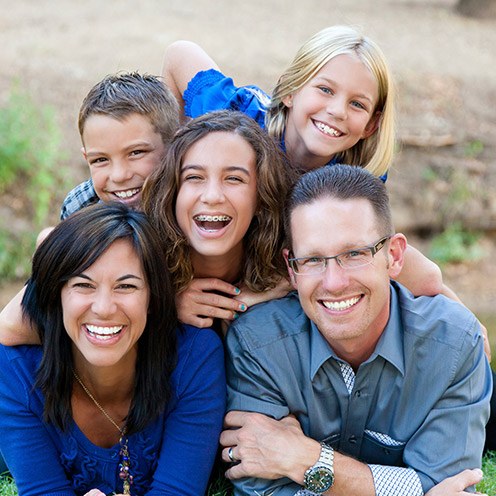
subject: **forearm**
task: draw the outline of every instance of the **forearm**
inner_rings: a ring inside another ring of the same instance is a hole
[[[418,250],[410,245],[408,245],[404,255],[404,264],[402,269],[396,280],[407,288],[416,296],[433,296],[439,294],[443,291],[443,283],[441,270],[437,265],[426,257]]]
[[[336,496],[347,496],[351,494],[355,496],[376,496],[372,474],[369,466],[348,456],[335,452],[334,457],[334,468],[335,478],[334,483],[330,490],[326,494]]]
[[[27,319],[23,317],[21,303],[25,290],[24,286],[5,307],[0,314],[0,343],[7,346],[13,346],[23,344],[40,344],[39,338],[37,332],[32,327]]]
[[[180,114],[184,120],[184,105],[183,94],[186,89],[189,82],[198,72],[210,69],[219,69],[214,60],[198,45],[189,41],[180,40],[173,43],[167,47],[164,57],[162,72],[164,82],[169,88],[176,98],[180,106]]]
[[[350,457],[334,451],[334,483],[330,490],[323,494],[331,496],[347,496],[352,493],[355,496],[375,496],[374,480],[369,466]],[[281,466],[283,472],[281,475],[289,478],[301,486],[304,487],[304,477],[305,471],[316,463],[320,455],[320,443],[307,437],[304,441],[299,444],[299,450],[292,459],[288,453],[281,453],[281,460],[286,460],[287,468],[285,469]]]

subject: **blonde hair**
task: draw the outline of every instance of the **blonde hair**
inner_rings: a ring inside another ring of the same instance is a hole
[[[315,76],[320,69],[336,56],[344,54],[355,54],[374,76],[378,85],[378,101],[373,113],[381,112],[377,130],[370,137],[362,139],[351,148],[340,153],[337,158],[339,162],[363,167],[375,175],[383,175],[388,169],[392,161],[395,143],[394,92],[392,77],[382,50],[373,41],[347,26],[333,26],[324,29],[315,34],[300,47],[292,63],[280,77],[273,91],[270,105],[266,115],[266,128],[269,134],[279,140],[283,139],[289,108],[282,102],[286,97],[296,92]]]
[[[274,141],[258,125],[253,119],[238,111],[220,110],[203,115],[190,121],[177,131],[166,154],[159,167],[148,178],[143,189],[142,204],[144,212],[148,215],[160,234],[165,251],[169,269],[173,276],[176,292],[184,289],[194,276],[189,243],[179,226],[175,213],[175,205],[180,186],[181,167],[186,153],[192,145],[210,133],[217,132],[227,132],[239,135],[253,148],[256,158],[257,184],[257,211],[244,237],[244,255],[241,265],[240,281],[253,291],[263,291],[274,287],[286,271],[281,253],[283,246],[283,207],[285,197],[296,177],[289,166],[284,163],[283,155]]]

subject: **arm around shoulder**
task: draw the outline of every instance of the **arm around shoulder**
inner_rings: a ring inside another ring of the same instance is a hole
[[[408,244],[404,256],[404,264],[402,269],[396,280],[407,288],[416,296],[434,296],[443,292],[443,283],[441,269],[432,261],[415,248]]]
[[[24,344],[40,344],[40,340],[36,331],[22,314],[21,303],[25,290],[24,286],[5,307],[0,314],[0,343],[6,346],[12,346]]]
[[[184,119],[184,106],[183,95],[190,81],[198,72],[213,69],[219,70],[218,66],[212,58],[198,45],[192,41],[179,40],[168,46],[165,52],[162,73],[165,82],[176,98],[180,106],[181,111],[181,115]]]

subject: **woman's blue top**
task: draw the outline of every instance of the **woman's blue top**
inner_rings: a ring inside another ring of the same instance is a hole
[[[215,457],[224,414],[226,396],[223,347],[219,337],[210,329],[199,329],[185,325],[178,332],[178,363],[171,377],[172,395],[165,412],[140,432],[128,437],[128,444],[134,481],[131,489],[132,495],[187,495],[196,496],[204,494]],[[44,397],[40,390],[33,387],[42,353],[40,346],[0,347],[0,448],[18,487],[20,495],[81,495],[96,487],[106,494],[122,492],[122,482],[118,476],[119,444],[107,450],[91,443],[74,422],[67,431],[63,432],[43,420]]]

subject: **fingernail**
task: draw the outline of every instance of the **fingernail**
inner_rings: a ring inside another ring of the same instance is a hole
[[[241,290],[239,288],[235,288],[235,292],[236,294],[240,294]]]
[[[239,316],[239,314],[235,312],[234,311],[233,318],[233,319],[237,319]]]
[[[245,304],[241,304],[240,307],[240,311],[242,311],[242,312],[246,311],[246,306]]]

